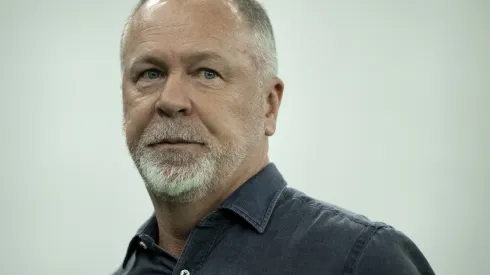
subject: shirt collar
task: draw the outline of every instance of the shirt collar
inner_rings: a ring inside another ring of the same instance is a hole
[[[125,268],[134,252],[144,237],[148,238],[149,237],[155,241],[158,237],[158,227],[156,218],[154,212],[151,217],[138,229],[136,234],[131,240],[128,246],[125,257],[123,261],[122,268]]]
[[[220,207],[220,209],[229,209],[238,215],[244,220],[254,227],[259,233],[263,233],[269,221],[271,215],[283,190],[285,189],[286,183],[274,163],[270,163],[266,166],[255,175],[244,183],[225,200]]]
[[[263,233],[270,219],[272,213],[283,191],[286,187],[286,183],[274,163],[270,163],[243,184],[228,197],[221,205],[218,209],[227,209],[236,214],[252,226],[258,233]],[[140,241],[142,236],[148,236],[155,240],[158,238],[158,226],[154,212],[153,214],[138,230],[136,234],[132,239],[128,247],[125,259],[123,262],[123,269]]]

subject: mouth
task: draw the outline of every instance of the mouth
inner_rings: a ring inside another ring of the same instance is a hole
[[[204,143],[200,142],[192,141],[181,139],[165,139],[160,141],[152,143],[151,143],[147,146],[152,147],[153,147],[161,145],[204,145]]]

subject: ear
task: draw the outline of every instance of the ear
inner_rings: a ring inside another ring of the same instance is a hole
[[[284,84],[282,80],[278,77],[274,77],[272,81],[267,95],[266,102],[266,110],[264,127],[266,136],[271,136],[275,133],[278,114],[279,109],[281,102],[284,88]]]

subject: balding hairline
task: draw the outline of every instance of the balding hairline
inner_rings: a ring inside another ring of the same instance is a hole
[[[261,82],[265,81],[266,79],[277,75],[278,71],[278,64],[275,41],[273,30],[270,20],[265,10],[261,4],[255,0],[232,0],[237,7],[238,12],[243,16],[251,32],[251,45],[253,49],[251,56],[261,76]],[[149,0],[140,0],[129,17],[124,25],[120,43],[120,54],[121,70],[124,70],[124,57],[126,40],[129,34],[132,22],[134,17],[142,6],[146,4]]]

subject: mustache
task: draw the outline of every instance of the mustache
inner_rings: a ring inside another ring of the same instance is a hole
[[[192,143],[198,143],[205,144],[206,142],[204,131],[201,128],[183,123],[179,123],[175,121],[166,121],[158,124],[154,124],[147,128],[142,135],[140,141],[142,145],[146,146],[155,144],[160,143],[166,141],[176,141]]]

